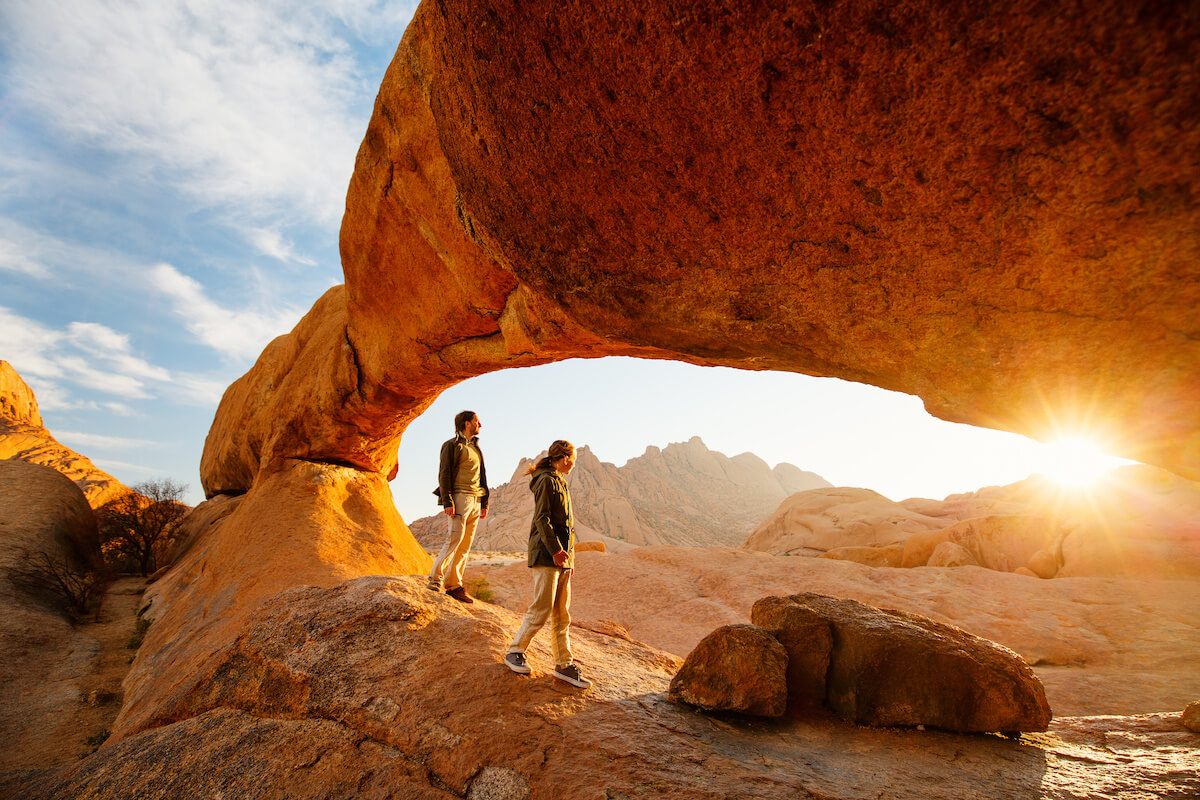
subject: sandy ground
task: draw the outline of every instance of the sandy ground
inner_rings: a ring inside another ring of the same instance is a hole
[[[128,671],[135,652],[126,646],[136,629],[136,615],[145,586],[145,578],[126,577],[117,580],[109,589],[94,620],[78,625],[77,632],[96,641],[95,656],[88,661],[84,670],[72,676],[70,682],[79,695],[72,714],[24,736],[3,755],[4,769],[37,769],[69,765],[93,752],[106,737],[122,704],[122,681]]]

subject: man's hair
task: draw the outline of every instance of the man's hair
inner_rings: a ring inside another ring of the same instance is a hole
[[[475,412],[467,410],[463,410],[457,414],[454,419],[456,432],[461,433],[464,429],[467,422],[473,419],[477,416]]]

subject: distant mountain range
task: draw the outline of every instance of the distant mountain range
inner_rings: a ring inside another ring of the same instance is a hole
[[[760,458],[748,452],[732,457],[708,449],[698,436],[684,443],[673,443],[664,448],[653,446],[621,467],[600,460],[585,446],[578,448],[576,467],[569,478],[578,539],[604,541],[611,552],[642,545],[737,546],[791,494],[832,485],[820,476],[783,462],[772,469]],[[474,550],[522,550],[526,549],[533,505],[525,471],[531,462],[523,458],[509,482],[492,488],[488,518],[479,523]],[[446,534],[446,516],[436,515],[410,522],[411,530],[421,544],[430,549],[440,548]]]

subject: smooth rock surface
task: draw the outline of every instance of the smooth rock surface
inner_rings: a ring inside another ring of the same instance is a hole
[[[8,755],[33,732],[54,728],[71,720],[73,708],[82,700],[75,678],[94,657],[99,647],[91,637],[76,630],[59,608],[12,585],[7,570],[29,565],[28,555],[47,554],[57,563],[87,570],[99,553],[96,519],[81,489],[68,478],[49,467],[14,459],[0,460],[0,772],[17,766]]]

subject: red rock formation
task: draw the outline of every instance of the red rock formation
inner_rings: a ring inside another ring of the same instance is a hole
[[[583,692],[550,678],[548,649],[536,638],[530,653],[533,677],[513,676],[499,659],[521,615],[479,602],[468,608],[426,590],[421,580],[376,576],[350,581],[332,588],[299,587],[265,602],[211,664],[170,697],[153,727],[103,746],[96,754],[56,773],[30,771],[0,774],[0,795],[35,800],[109,800],[134,797],[244,797],[265,800],[306,797],[538,800],[561,797],[708,800],[731,797],[848,799],[865,797],[1019,799],[1120,797],[1153,790],[1185,797],[1195,786],[1193,734],[1180,726],[1180,714],[1054,721],[1049,734],[1013,742],[929,731],[877,730],[826,719],[785,720],[766,726],[729,717],[718,721],[666,701],[667,683],[680,660],[610,633],[577,630],[574,647],[597,683]],[[1120,759],[1107,748],[1121,741]]]
[[[15,459],[48,466],[67,476],[81,487],[92,508],[98,508],[113,499],[131,491],[112,476],[94,466],[89,459],[60,444],[44,426],[34,394],[7,361],[0,360],[0,459]]]
[[[401,431],[447,386],[486,371],[568,358],[620,354],[837,376],[916,394],[944,418],[1044,435],[1074,424],[1113,434],[1118,451],[1200,477],[1200,216],[1195,64],[1200,60],[1200,13],[1193,4],[1165,2],[1131,16],[1125,3],[969,5],[867,2],[798,6],[651,3],[617,15],[600,2],[572,6],[570,13],[545,0],[446,0],[420,6],[383,81],[349,189],[340,242],[346,285],[329,290],[291,334],[273,341],[251,371],[225,392],[206,445],[201,474],[207,493],[248,494],[188,555],[159,595],[162,614],[140,655],[117,738],[140,732],[177,685],[204,673],[271,593],[305,581],[324,587],[365,571],[416,572],[427,564],[390,508],[385,486]],[[461,795],[467,778],[449,769],[446,783]]]
[[[1200,21],[1188,5],[1168,3],[1130,23],[1119,2],[1084,8],[1028,3],[1005,10],[840,4],[815,9],[737,10],[705,3],[684,13],[656,4],[630,15],[578,8],[567,25],[542,2],[460,2],[419,8],[385,78],[350,187],[341,241],[347,288],[327,296],[311,319],[233,390],[217,420],[204,477],[210,491],[246,487],[260,464],[277,456],[321,458],[388,473],[398,432],[443,387],[481,371],[566,357],[623,353],[839,376],[921,395],[932,412],[947,418],[1048,436],[1063,425],[1111,429],[1121,451],[1200,476],[1197,321],[1200,208],[1191,197],[1198,178],[1194,92]]]

